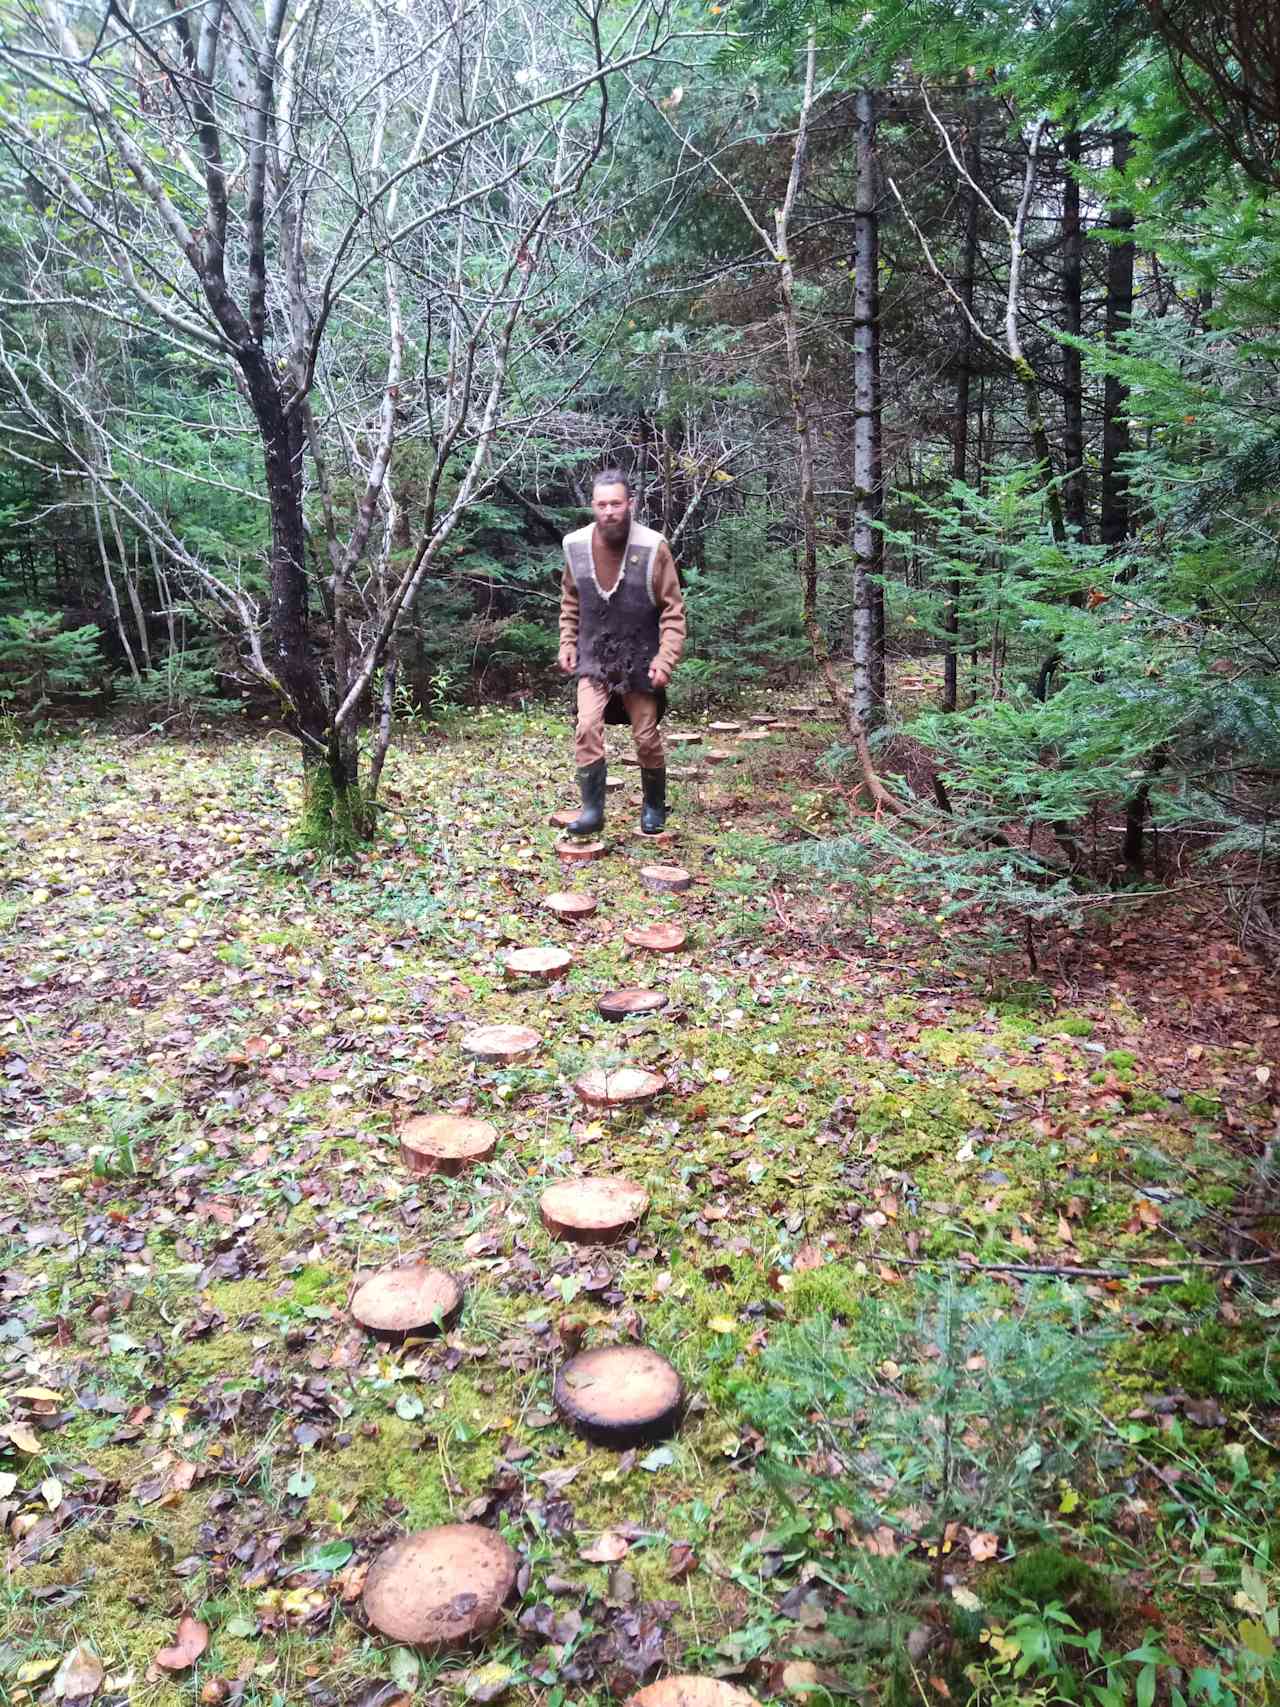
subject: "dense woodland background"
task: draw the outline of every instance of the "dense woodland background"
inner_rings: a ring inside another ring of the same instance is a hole
[[[691,711],[815,676],[843,719],[830,764],[878,808],[876,825],[822,837],[795,858],[854,880],[884,868],[963,909],[992,896],[1025,921],[1073,914],[1100,884],[1187,875],[1190,852],[1213,854],[1249,941],[1274,951],[1280,932],[1273,844],[1280,756],[1280,607],[1276,549],[1280,51],[1266,10],[1115,0],[1020,4],[526,6],[523,0],[315,0],[91,7],[7,4],[0,56],[5,217],[0,263],[0,692],[14,739],[79,713],[134,712],[147,723],[245,712],[282,718],[302,743],[312,835],[369,835],[382,760],[398,721],[553,693],[559,534],[582,519],[593,469],[616,460],[634,474],[640,514],[671,537],[690,593],[691,643],[678,691]],[[886,688],[886,660],[932,660],[908,717]]]

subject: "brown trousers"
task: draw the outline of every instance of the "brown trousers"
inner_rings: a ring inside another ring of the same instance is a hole
[[[580,769],[605,758],[605,734],[604,715],[609,696],[603,685],[583,676],[577,683],[577,717],[575,741],[575,762]],[[643,768],[665,768],[665,752],[657,721],[657,700],[654,694],[631,692],[622,697],[631,725],[636,752]]]

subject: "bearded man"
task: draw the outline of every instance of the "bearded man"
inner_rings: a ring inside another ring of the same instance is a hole
[[[583,810],[567,829],[574,835],[594,835],[603,827],[607,773],[604,723],[629,721],[641,770],[643,801],[640,828],[646,834],[659,834],[667,818],[665,752],[658,724],[665,711],[665,691],[684,648],[686,628],[683,599],[671,550],[662,535],[634,521],[631,483],[620,469],[608,467],[595,476],[592,492],[594,522],[565,536],[560,612],[560,670],[577,678],[576,766]]]

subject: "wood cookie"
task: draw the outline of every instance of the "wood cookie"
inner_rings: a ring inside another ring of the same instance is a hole
[[[478,1028],[464,1035],[461,1045],[464,1051],[480,1059],[501,1064],[509,1063],[535,1051],[542,1042],[541,1034],[531,1028],[507,1024],[498,1024]]]
[[[687,870],[676,865],[655,865],[644,866],[640,872],[641,881],[650,889],[657,892],[682,893],[688,890],[692,884],[692,876]]]
[[[563,918],[570,919],[587,918],[596,912],[598,904],[594,897],[582,892],[561,891],[552,893],[544,897],[542,904]]]
[[[519,948],[506,952],[502,957],[505,975],[510,979],[532,978],[545,982],[549,982],[560,976],[572,965],[573,957],[568,950],[553,946]]]
[[[666,1080],[661,1074],[640,1068],[622,1066],[610,1069],[590,1069],[575,1082],[574,1088],[580,1099],[592,1106],[615,1108],[648,1103],[667,1089]]]
[[[542,1193],[539,1206],[542,1223],[554,1236],[580,1243],[611,1243],[624,1237],[636,1227],[647,1211],[649,1204],[648,1193],[627,1179],[602,1176],[584,1176],[556,1182]]]
[[[505,1540],[493,1531],[476,1524],[451,1524],[413,1533],[391,1544],[371,1563],[363,1592],[364,1613],[372,1627],[391,1641],[433,1649],[464,1644],[491,1631],[501,1620],[503,1607],[514,1587],[519,1559]]]
[[[399,1133],[401,1159],[411,1173],[456,1176],[472,1165],[490,1159],[495,1152],[498,1140],[497,1129],[485,1120],[445,1114],[415,1116],[405,1122]]]
[[[394,1342],[401,1341],[409,1336],[441,1332],[455,1318],[462,1304],[463,1290],[461,1283],[445,1270],[419,1264],[403,1267],[382,1269],[366,1279],[353,1296],[350,1307],[351,1315],[362,1327],[379,1337]]]
[[[677,1429],[683,1405],[683,1387],[676,1369],[654,1349],[641,1345],[619,1345],[581,1352],[560,1367],[554,1382],[554,1403],[567,1424],[590,1440],[607,1446],[623,1448],[665,1438]]]
[[[643,926],[630,928],[624,934],[624,939],[629,946],[665,953],[678,951],[685,945],[688,935],[687,928],[674,922],[659,921]]]

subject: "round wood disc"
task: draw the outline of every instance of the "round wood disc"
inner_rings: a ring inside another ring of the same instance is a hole
[[[815,718],[818,714],[818,705],[811,703],[789,705],[786,709],[789,715],[804,718]]]
[[[772,726],[773,733],[782,732],[794,732],[798,730],[799,725],[793,722],[784,720],[775,720]]]
[[[621,1448],[667,1437],[677,1428],[683,1401],[682,1383],[676,1369],[654,1349],[641,1345],[618,1345],[581,1352],[560,1367],[554,1382],[554,1402],[563,1419],[584,1436],[598,1443]]]
[[[464,1291],[460,1282],[445,1270],[424,1265],[415,1266],[386,1268],[375,1273],[361,1285],[353,1296],[350,1308],[353,1318],[371,1333],[392,1340],[401,1340],[411,1335],[439,1331],[450,1323],[460,1308]]]
[[[540,1199],[540,1215],[545,1227],[554,1236],[580,1243],[609,1243],[622,1238],[635,1227],[647,1212],[650,1197],[641,1187],[626,1179],[601,1176],[586,1176],[557,1182],[545,1190]]]
[[[619,777],[608,777],[606,780],[606,790],[613,791],[626,787],[626,780]]]
[[[510,1546],[495,1532],[475,1524],[451,1524],[410,1534],[386,1548],[371,1563],[363,1592],[363,1606],[368,1621],[379,1633],[395,1642],[430,1648],[458,1645],[489,1632],[500,1622],[503,1607],[514,1586],[519,1560]]]
[[[404,1124],[399,1134],[401,1158],[411,1173],[457,1175],[469,1166],[493,1157],[498,1141],[497,1129],[486,1120],[443,1114],[414,1116]]]
[[[667,772],[668,779],[697,781],[702,779],[705,773],[701,767],[696,765],[668,767]]]
[[[590,917],[597,909],[598,903],[594,897],[581,892],[559,891],[544,897],[542,904],[563,918],[572,919]]]
[[[741,742],[755,742],[770,738],[774,732],[771,728],[760,728],[744,731],[739,738]]]
[[[754,725],[760,726],[773,724],[777,721],[776,716],[772,714],[757,713],[750,716],[750,722]]]
[[[622,1707],[757,1707],[756,1698],[740,1688],[721,1680],[687,1675],[666,1678],[645,1687],[627,1698]]]
[[[732,762],[735,756],[730,750],[712,748],[703,755],[708,763],[717,764]]]
[[[720,721],[708,723],[708,730],[715,734],[736,734],[741,732],[743,726],[740,722],[732,721]]]
[[[513,1061],[536,1050],[542,1042],[541,1034],[531,1028],[517,1025],[498,1024],[478,1028],[463,1036],[462,1047],[466,1052],[484,1060],[505,1063]]]
[[[701,742],[703,738],[702,733],[695,731],[669,731],[666,735],[666,741],[673,745],[691,745]]]
[[[691,874],[683,868],[675,865],[650,865],[642,868],[640,874],[641,881],[650,889],[661,892],[680,893],[688,890],[692,883]]]
[[[685,945],[688,935],[687,928],[673,922],[656,922],[649,925],[628,929],[623,936],[628,945],[657,952],[676,952]]]
[[[579,816],[582,807],[557,809],[549,815],[549,822],[551,826],[563,829],[568,827]]]
[[[562,837],[555,844],[556,853],[563,862],[589,862],[603,857],[606,851],[606,843],[602,840],[576,840]]]
[[[641,762],[638,756],[634,754],[627,754],[621,758],[620,763],[624,766],[631,768],[641,768]]]
[[[660,1074],[646,1069],[621,1066],[610,1069],[590,1069],[575,1082],[575,1090],[581,1099],[591,1105],[611,1108],[646,1103],[666,1090],[666,1079]]]
[[[632,1015],[656,1012],[667,1006],[669,1002],[668,996],[662,992],[638,987],[625,987],[606,992],[597,999],[597,1009],[606,1020],[620,1021]]]
[[[531,978],[549,982],[563,974],[573,962],[573,956],[568,950],[553,946],[521,948],[509,951],[502,958],[506,976],[512,979]]]

